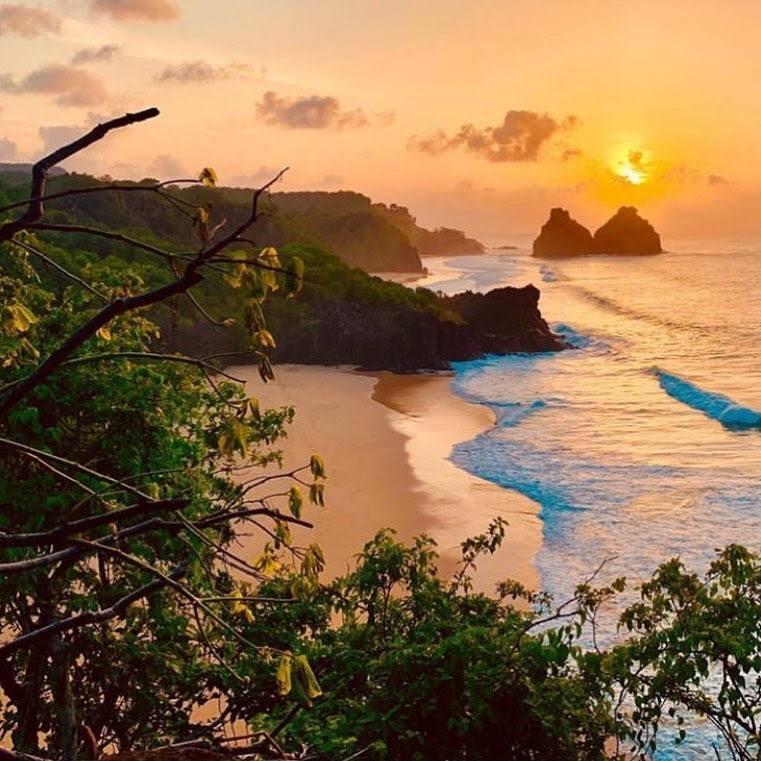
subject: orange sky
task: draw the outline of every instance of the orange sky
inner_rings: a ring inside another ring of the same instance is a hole
[[[156,104],[163,112],[159,120],[109,139],[72,167],[129,177],[183,175],[212,164],[225,184],[256,184],[277,167],[292,166],[282,189],[356,189],[378,200],[408,204],[424,223],[456,225],[477,234],[535,232],[552,205],[564,205],[582,222],[595,229],[620,203],[635,204],[667,235],[761,233],[761,101],[756,84],[761,80],[761,3],[748,0],[557,0],[471,0],[470,4],[445,0],[154,0],[0,0],[0,160],[30,160],[103,116]]]

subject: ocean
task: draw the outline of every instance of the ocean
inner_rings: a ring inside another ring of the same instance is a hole
[[[426,259],[430,275],[414,284],[449,293],[531,283],[541,289],[540,309],[551,326],[578,348],[560,353],[486,358],[456,365],[453,387],[464,399],[491,407],[497,417],[495,428],[455,446],[450,458],[466,471],[531,497],[541,505],[544,539],[536,560],[543,587],[561,601],[605,559],[610,559],[599,578],[600,583],[622,574],[633,584],[649,576],[660,563],[678,555],[690,570],[704,571],[718,548],[735,541],[761,551],[761,240],[667,241],[668,253],[649,257],[598,256],[556,260],[530,258],[530,240],[508,240],[519,248],[474,256]],[[682,747],[665,750],[657,758],[683,761],[714,757],[708,736],[698,731]],[[615,639],[615,609],[602,621],[602,641]]]

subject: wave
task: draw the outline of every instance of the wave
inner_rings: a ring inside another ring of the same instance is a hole
[[[547,407],[547,402],[543,400],[539,399],[527,404],[519,402],[503,403],[488,403],[488,406],[495,412],[496,418],[496,426],[504,428],[517,426],[523,420],[528,416],[537,411]]]
[[[539,271],[543,282],[556,282],[558,279],[557,275],[551,267],[546,264],[542,264]]]
[[[554,323],[550,326],[554,332],[560,335],[573,347],[579,349],[585,349],[594,346],[598,346],[602,348],[607,348],[607,345],[602,342],[578,332],[566,323]]]
[[[691,408],[700,411],[728,428],[739,429],[761,428],[761,411],[740,405],[727,396],[706,390],[676,375],[654,368],[654,372],[659,381],[661,388],[673,398]]]
[[[645,312],[622,304],[614,299],[597,293],[581,285],[571,285],[570,288],[588,301],[612,313],[637,321],[642,321],[659,327],[663,327],[673,330],[704,330],[706,327],[693,324],[688,324]]]

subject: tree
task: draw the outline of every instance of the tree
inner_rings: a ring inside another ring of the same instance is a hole
[[[0,684],[7,699],[0,725],[17,750],[75,759],[83,736],[93,738],[97,748],[129,749],[197,736],[209,737],[252,707],[239,701],[240,694],[277,695],[277,659],[291,659],[298,639],[262,630],[243,636],[240,625],[263,608],[289,604],[314,585],[322,563],[319,548],[292,546],[289,525],[311,526],[302,516],[302,486],[321,505],[324,468],[318,456],[295,470],[268,472],[266,466],[283,464],[275,445],[293,416],[292,409],[265,410],[214,360],[161,353],[149,309],[183,297],[196,304],[191,290],[208,277],[241,296],[255,360],[265,381],[273,376],[266,350],[274,344],[261,309],[267,294],[278,287],[294,295],[300,287],[304,266],[295,258],[283,265],[275,249],[256,247],[246,235],[258,219],[258,202],[283,172],[253,194],[249,218],[229,232],[210,206],[181,201],[172,189],[181,184],[216,185],[215,171],[205,167],[197,179],[74,187],[58,193],[46,193],[48,170],[95,143],[111,132],[158,116],[155,108],[108,121],[34,164],[29,198],[0,207],[0,544]],[[199,238],[195,251],[176,251],[100,227],[59,225],[46,220],[47,202],[78,193],[139,192],[181,208]],[[95,264],[76,272],[45,248],[46,232],[123,243],[154,256],[165,266],[165,281],[148,288],[129,265]],[[262,554],[251,561],[236,554],[236,536],[252,527],[262,535]],[[193,710],[212,700],[226,704],[219,716],[204,723],[194,719]],[[260,595],[259,589],[275,575],[286,583],[278,597]],[[251,748],[276,748],[274,739],[258,736]],[[307,663],[296,677],[315,690]]]

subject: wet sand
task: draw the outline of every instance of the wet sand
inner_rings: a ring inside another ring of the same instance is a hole
[[[343,573],[363,546],[380,528],[393,528],[404,541],[426,532],[439,544],[441,573],[449,575],[455,566],[461,540],[484,530],[492,518],[499,514],[509,522],[507,539],[498,554],[479,563],[475,586],[489,592],[500,578],[514,578],[535,589],[538,582],[532,559],[541,542],[541,527],[535,502],[463,472],[447,459],[453,445],[477,435],[494,425],[490,410],[463,401],[450,390],[450,376],[363,374],[348,369],[311,366],[283,365],[275,367],[276,381],[262,385],[255,367],[227,368],[236,376],[249,379],[248,392],[259,398],[263,406],[293,405],[297,412],[288,437],[282,444],[285,470],[307,462],[313,452],[323,456],[327,471],[324,509],[305,504],[303,518],[314,522],[315,529],[295,532],[297,543],[318,542],[326,556],[328,577]]]

